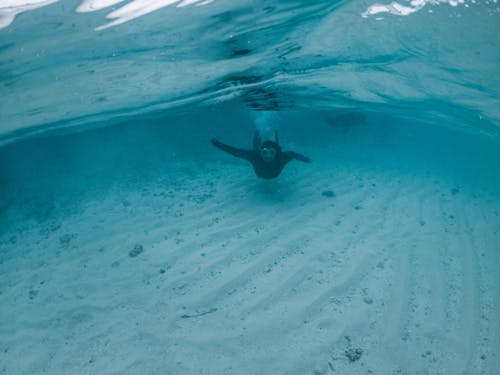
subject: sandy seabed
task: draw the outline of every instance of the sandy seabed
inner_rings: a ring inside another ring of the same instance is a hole
[[[422,174],[314,163],[309,166],[293,162],[277,181],[258,181],[241,161],[215,163],[210,167],[181,162],[156,181],[127,190],[126,184],[84,202],[78,210],[11,227],[0,236],[0,372],[4,374],[493,374],[499,373],[500,198],[485,192]]]

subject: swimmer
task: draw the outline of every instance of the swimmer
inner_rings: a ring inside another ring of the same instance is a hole
[[[225,144],[215,139],[210,140],[214,146],[232,155],[249,161],[252,165],[257,176],[264,179],[272,179],[278,177],[286,164],[292,160],[298,160],[306,163],[310,163],[311,159],[298,153],[291,151],[287,151],[283,152],[278,141],[278,133],[276,130],[275,135],[275,141],[267,140],[261,143],[261,138],[258,132],[255,133],[253,141],[253,150],[240,149]]]

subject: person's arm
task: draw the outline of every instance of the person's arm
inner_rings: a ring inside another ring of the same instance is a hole
[[[311,163],[311,159],[308,157],[298,153],[292,151],[288,151],[283,153],[285,157],[285,162],[288,162],[294,159],[297,160],[307,163]]]
[[[242,158],[247,160],[251,160],[252,155],[252,151],[243,149],[239,149],[228,145],[221,142],[214,138],[211,141],[214,146],[236,157]]]

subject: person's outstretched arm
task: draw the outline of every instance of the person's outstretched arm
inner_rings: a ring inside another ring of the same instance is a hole
[[[247,160],[251,160],[252,155],[252,151],[243,149],[236,148],[223,143],[214,138],[211,141],[214,146],[236,157],[242,158]]]
[[[298,153],[291,151],[284,152],[284,154],[286,163],[294,159],[297,160],[307,163],[311,163],[311,159],[308,157]]]

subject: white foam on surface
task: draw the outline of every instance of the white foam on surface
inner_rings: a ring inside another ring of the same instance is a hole
[[[399,2],[394,1],[388,4],[379,4],[377,3],[370,6],[366,11],[361,14],[365,18],[370,16],[375,15],[382,13],[388,13],[394,15],[403,16],[407,16],[419,11],[424,8],[427,4],[436,5],[443,3],[449,4],[450,6],[455,7],[460,4],[464,4],[466,0],[412,0],[406,2],[410,3],[408,5],[404,5]]]
[[[202,0],[183,0],[176,6],[179,8],[181,8],[190,5],[191,5],[202,2],[200,1]]]
[[[113,5],[123,2],[125,0],[83,0],[81,4],[77,7],[76,11],[82,13],[95,11],[100,10]]]
[[[35,9],[49,5],[58,1],[59,0],[33,0],[29,1],[23,0],[6,0],[1,2],[0,3],[0,29],[4,28],[10,25],[18,14]]]
[[[97,27],[96,30],[103,30],[113,26],[116,26],[137,18],[173,4],[178,2],[180,0],[163,0],[157,1],[139,0],[135,0],[122,7],[108,14],[107,18],[116,20],[102,26]]]
[[[116,20],[95,29],[98,30],[103,30],[113,26],[117,26],[132,20],[176,3],[178,8],[186,7],[190,5],[201,6],[211,4],[215,0],[133,0],[133,1],[108,14],[107,18]],[[382,13],[387,13],[400,16],[407,16],[419,11],[428,4],[437,5],[444,3],[448,4],[453,7],[463,4],[468,7],[465,0],[410,0],[407,5],[394,1],[388,4],[382,4],[376,3],[370,6],[362,14],[364,18]],[[48,5],[60,0],[10,0],[0,3],[0,29],[9,26],[14,20],[16,15],[20,13]],[[96,11],[118,4],[125,0],[82,0],[82,3],[76,8],[76,12],[81,13]],[[493,0],[491,3],[496,4],[497,0]],[[475,1],[470,1],[471,4],[475,4]]]
[[[96,28],[97,31],[106,29],[110,27],[117,26],[168,6],[177,3],[178,9],[189,5],[202,6],[210,4],[215,0],[133,0],[120,8],[108,14],[107,18],[116,20]],[[0,29],[7,27],[13,22],[17,14],[49,5],[60,0],[33,0],[29,1],[23,0],[8,0],[0,3]],[[101,10],[120,3],[125,0],[83,0],[79,6],[74,10],[78,13],[86,13]]]

